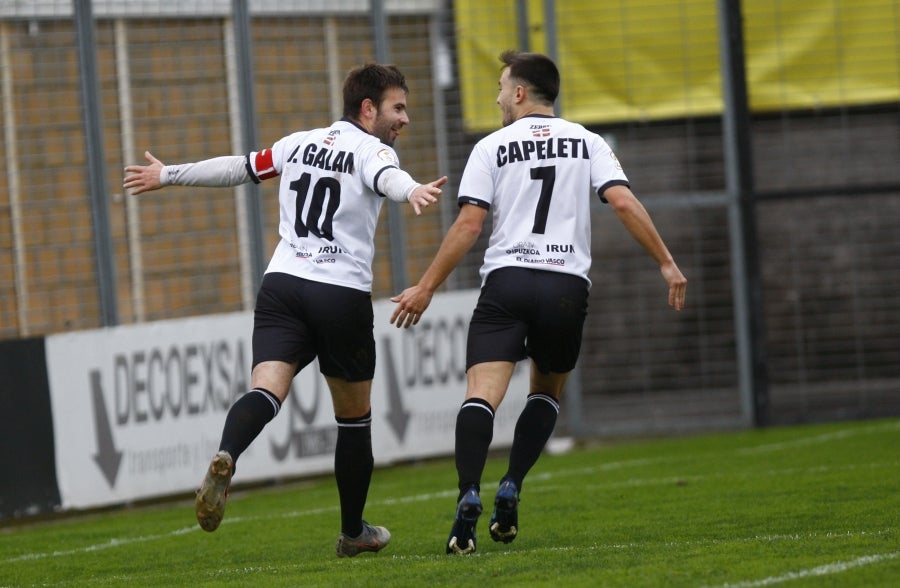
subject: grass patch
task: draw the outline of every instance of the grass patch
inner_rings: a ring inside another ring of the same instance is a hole
[[[900,452],[900,419],[776,428],[678,438],[593,444],[562,455],[544,455],[526,480],[521,497],[519,538],[509,545],[491,542],[487,530],[495,484],[505,469],[505,459],[490,458],[484,480],[485,513],[478,526],[478,553],[465,557],[444,555],[444,541],[452,523],[456,494],[453,460],[445,459],[376,470],[365,518],[390,529],[395,538],[385,551],[340,561],[333,554],[339,527],[336,490],[331,476],[270,488],[237,489],[231,496],[224,522],[216,533],[205,533],[195,524],[192,500],[72,516],[31,524],[13,524],[0,529],[0,586],[462,586],[488,585],[650,587],[861,586],[900,586]]]

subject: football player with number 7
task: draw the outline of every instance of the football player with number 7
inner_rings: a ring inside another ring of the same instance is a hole
[[[481,512],[481,478],[492,438],[494,415],[505,395],[517,361],[531,357],[530,391],[515,428],[507,471],[500,481],[489,526],[492,540],[511,543],[519,533],[518,506],[524,478],[540,456],[555,427],[563,387],[579,355],[590,287],[591,245],[590,193],[609,204],[625,227],[657,263],[668,288],[668,302],[676,311],[684,307],[686,281],[642,204],[630,190],[628,181],[610,146],[597,134],[555,115],[553,105],[559,92],[560,78],[555,62],[543,54],[506,51],[500,57],[502,64],[497,102],[501,109],[503,128],[478,141],[471,153],[458,188],[459,213],[427,270],[417,284],[391,299],[398,304],[389,320],[399,328],[417,324],[436,290],[475,243],[488,213],[492,212],[492,230],[480,272],[483,286],[469,326],[467,345],[467,393],[456,419],[455,456],[459,490],[455,520],[445,546],[447,553],[469,554],[476,550],[476,524]]]
[[[289,393],[294,376],[316,358],[331,392],[337,428],[334,468],[341,509],[341,531],[335,548],[337,557],[352,557],[363,551],[380,551],[392,538],[386,527],[369,525],[362,517],[374,465],[371,436],[371,387],[376,363],[371,292],[375,229],[384,197],[411,204],[416,214],[435,202],[447,177],[421,184],[400,168],[393,144],[409,121],[406,79],[397,67],[368,63],[350,71],[343,84],[343,118],[324,128],[296,132],[278,140],[272,147],[243,156],[223,156],[192,163],[165,165],[147,152],[148,166],[127,166],[124,187],[137,194],[171,185],[225,187],[280,177],[280,239],[263,278],[253,315],[251,389],[230,407],[223,428],[220,445],[197,492],[195,504],[198,522],[205,531],[215,531],[223,518],[228,491],[239,456],[278,412]]]

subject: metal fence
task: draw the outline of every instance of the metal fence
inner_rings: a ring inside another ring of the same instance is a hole
[[[386,206],[377,233],[374,297],[388,297],[424,272],[455,214],[455,187],[472,144],[500,121],[494,102],[500,51],[511,46],[547,52],[557,58],[563,77],[560,113],[599,132],[613,145],[632,183],[689,280],[687,310],[677,314],[668,310],[659,272],[599,200],[595,200],[593,285],[582,360],[567,394],[565,431],[584,436],[664,432],[900,414],[900,8],[891,0],[744,1],[742,57],[747,64],[748,119],[742,135],[727,132],[736,115],[723,97],[740,88],[722,58],[724,13],[738,11],[738,2],[701,0],[540,3],[443,1],[38,0],[0,5],[0,79],[3,140],[0,153],[0,339],[252,308],[260,268],[277,239],[277,186],[267,185],[230,190],[176,188],[135,198],[121,191],[122,169],[149,150],[165,162],[189,161],[266,146],[294,130],[326,125],[340,116],[340,84],[347,69],[366,61],[393,61],[408,75],[411,124],[396,146],[404,167],[418,178],[451,177],[440,207],[417,218],[398,206]],[[449,289],[477,287],[482,242],[450,277]],[[734,175],[745,173],[745,209],[735,206]],[[750,241],[735,240],[734,230],[751,226]],[[727,154],[743,148],[742,171]]]

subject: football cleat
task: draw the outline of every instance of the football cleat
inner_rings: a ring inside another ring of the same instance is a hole
[[[208,532],[212,532],[216,530],[222,521],[231,480],[234,472],[234,464],[231,455],[226,451],[219,451],[212,460],[200,488],[196,491],[195,504],[196,517],[202,529]]]
[[[447,554],[470,554],[476,551],[476,536],[475,531],[478,518],[482,511],[482,504],[477,490],[473,487],[466,492],[458,503],[454,524],[449,536],[446,550]]]
[[[505,478],[500,484],[495,498],[494,509],[489,526],[490,535],[494,541],[508,543],[514,540],[518,532],[517,511],[519,500],[518,488],[512,480]]]
[[[341,558],[348,557],[353,557],[362,552],[376,552],[381,550],[390,542],[391,536],[390,532],[384,527],[380,526],[373,526],[363,521],[363,528],[361,533],[357,537],[351,538],[342,532],[338,539],[335,548],[337,557]]]

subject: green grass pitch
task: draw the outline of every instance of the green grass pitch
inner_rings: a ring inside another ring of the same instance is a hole
[[[0,586],[397,586],[699,587],[900,587],[900,418],[775,428],[695,436],[591,443],[560,455],[544,455],[525,481],[519,513],[520,535],[511,545],[491,542],[487,529],[495,486],[505,467],[505,453],[499,452],[487,464],[482,495],[486,510],[478,524],[478,552],[469,556],[447,556],[443,548],[455,508],[455,471],[449,458],[376,470],[365,518],[392,530],[393,540],[383,552],[338,560],[333,553],[339,525],[336,488],[331,477],[233,491],[222,527],[210,535],[196,525],[190,499],[6,525],[0,529]]]

